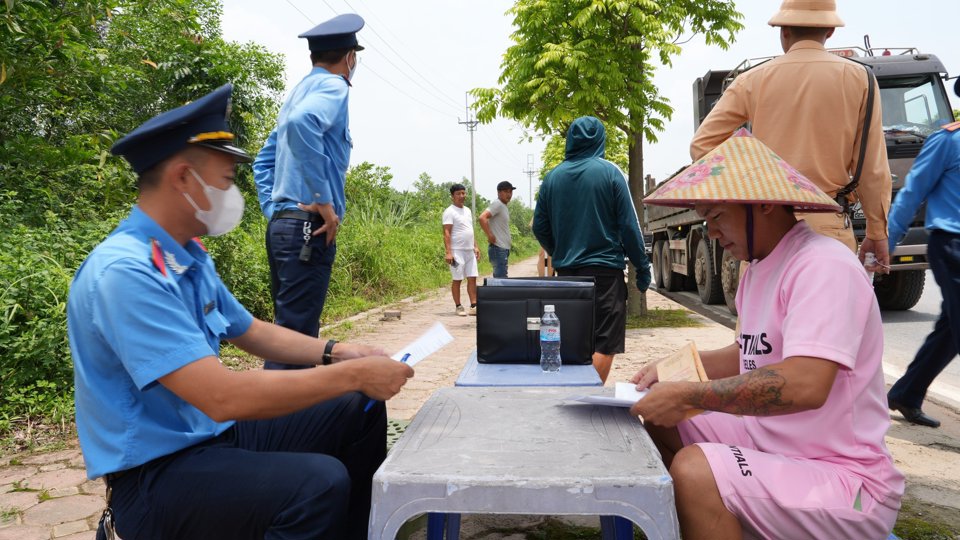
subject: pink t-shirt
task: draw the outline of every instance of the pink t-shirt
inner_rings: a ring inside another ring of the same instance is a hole
[[[752,262],[743,276],[736,300],[740,321],[740,334],[736,337],[740,345],[741,373],[797,356],[815,357],[832,361],[840,365],[828,399],[821,408],[793,414],[763,417],[744,417],[746,428],[759,450],[791,457],[821,460],[839,465],[862,479],[864,488],[878,503],[896,509],[904,489],[904,477],[895,467],[883,440],[891,421],[886,406],[882,369],[883,333],[879,309],[865,271],[855,256],[840,242],[815,233],[801,220],[782,239],[770,255],[761,260]]]

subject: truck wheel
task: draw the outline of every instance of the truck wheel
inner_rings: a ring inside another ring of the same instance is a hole
[[[893,272],[887,275],[877,275],[874,284],[874,290],[879,306],[883,310],[908,310],[915,306],[921,297],[925,281],[925,270],[906,270]]]
[[[667,291],[673,292],[682,290],[684,285],[683,280],[684,276],[672,271],[672,257],[668,242],[662,242],[661,263],[662,288]]]
[[[721,266],[721,282],[724,301],[731,314],[737,315],[737,311],[735,301],[739,280],[739,272],[740,262],[728,252],[724,251],[722,255]]]
[[[651,258],[652,257],[653,279],[656,283],[657,288],[663,288],[662,275],[662,271],[661,267],[662,263],[661,259],[662,255],[663,243],[662,239],[654,242]]]
[[[694,265],[694,273],[697,289],[701,299],[704,304],[717,304],[723,300],[723,292],[721,278],[718,272],[715,272],[713,260],[710,253],[709,242],[707,239],[703,239],[698,243]]]

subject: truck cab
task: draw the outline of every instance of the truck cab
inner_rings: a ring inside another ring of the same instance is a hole
[[[902,188],[907,174],[927,137],[954,119],[943,81],[948,74],[937,56],[921,53],[915,49],[852,48],[828,49],[833,53],[871,67],[878,82],[883,118],[872,120],[882,122],[892,177],[892,198]],[[660,288],[668,290],[697,290],[703,303],[726,303],[731,312],[735,312],[734,300],[739,278],[739,262],[724,254],[721,247],[707,238],[705,224],[693,211],[650,206],[645,209],[645,232],[653,235],[654,278]],[[874,288],[881,309],[904,310],[912,308],[921,296],[925,280],[927,234],[923,227],[924,210],[921,206],[906,237],[891,255],[891,274],[875,276]],[[709,71],[693,83],[694,129],[698,127],[731,82],[740,74],[771,58],[746,60],[732,70]],[[854,232],[859,243],[865,235],[865,222],[862,211],[855,205],[853,219]]]

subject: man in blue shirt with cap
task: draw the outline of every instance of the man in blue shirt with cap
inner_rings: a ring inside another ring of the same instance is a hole
[[[335,239],[345,211],[345,177],[352,147],[348,116],[348,102],[350,82],[358,64],[357,51],[364,49],[357,42],[356,34],[364,25],[363,18],[354,14],[344,14],[333,18],[300,35],[308,40],[313,69],[290,93],[279,114],[277,127],[269,136],[253,166],[260,205],[269,222],[267,231],[266,246],[270,269],[276,324],[317,337],[336,252]],[[267,360],[266,369],[295,369],[304,367]]]
[[[244,151],[234,146],[226,119],[232,87],[227,84],[203,98],[149,120],[115,144],[111,151],[126,158],[138,175],[139,198],[130,215],[84,260],[72,283],[67,307],[68,331],[74,364],[77,430],[89,478],[106,477],[108,508],[100,522],[97,539],[116,534],[126,540],[163,538],[248,539],[366,538],[372,476],[385,457],[386,411],[381,400],[364,413],[370,398],[384,400],[394,396],[413,373],[411,367],[387,358],[379,348],[319,340],[254,318],[226,289],[197,235],[225,235],[241,221],[244,201],[234,182],[236,162],[251,161]],[[325,366],[319,369],[299,371],[232,371],[218,361],[221,339],[250,353],[296,364]]]
[[[945,126],[926,140],[906,179],[904,188],[899,191],[889,214],[889,250],[893,255],[895,244],[903,238],[921,203],[926,200],[925,227],[929,232],[926,256],[942,294],[942,311],[935,325],[904,374],[888,392],[888,402],[890,409],[899,411],[910,423],[937,428],[941,422],[923,413],[921,406],[929,386],[941,371],[957,356],[960,349],[960,121]],[[953,89],[960,97],[960,78]]]

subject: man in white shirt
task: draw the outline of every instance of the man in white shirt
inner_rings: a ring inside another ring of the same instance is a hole
[[[452,277],[451,290],[457,315],[466,317],[467,311],[461,303],[461,282],[465,276],[467,279],[467,290],[470,301],[469,315],[476,315],[476,279],[478,275],[478,263],[480,252],[475,240],[471,210],[463,205],[466,198],[465,185],[455,184],[450,187],[452,204],[444,210],[442,217],[444,243],[445,247],[445,261],[450,267]]]
[[[508,181],[501,181],[497,187],[497,199],[491,202],[488,208],[481,213],[479,217],[480,226],[486,235],[489,243],[488,252],[488,257],[493,267],[493,278],[508,278],[508,259],[511,247],[510,216],[508,205],[516,188]]]

